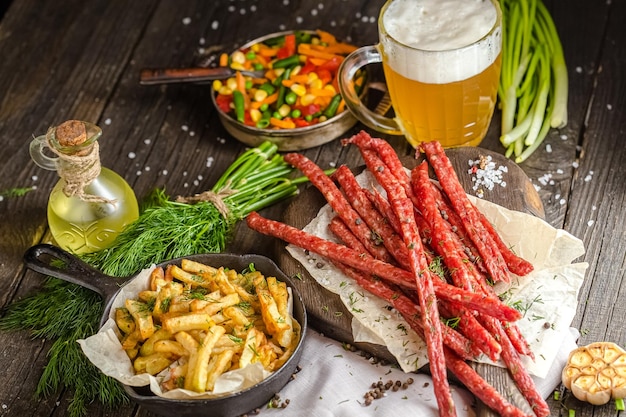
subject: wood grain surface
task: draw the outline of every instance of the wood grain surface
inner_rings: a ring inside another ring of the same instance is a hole
[[[140,199],[156,187],[165,187],[170,195],[191,195],[207,190],[245,147],[226,132],[211,104],[210,87],[193,85],[139,86],[139,71],[145,67],[183,67],[193,65],[212,51],[227,50],[257,37],[284,29],[324,29],[359,46],[377,43],[377,15],[385,0],[294,0],[273,2],[257,0],[146,0],[139,2],[108,0],[45,2],[37,0],[0,0],[0,169],[0,190],[33,186],[37,188],[22,197],[0,200],[0,307],[4,308],[40,289],[41,275],[25,270],[21,257],[29,246],[49,239],[46,217],[47,198],[58,177],[54,172],[41,170],[29,159],[28,144],[33,137],[70,118],[91,121],[104,128],[101,150],[102,163],[127,179]],[[568,125],[551,131],[535,153],[520,165],[538,191],[548,223],[583,240],[587,253],[579,259],[590,264],[579,298],[580,302],[571,327],[581,330],[580,345],[606,340],[626,346],[626,255],[626,147],[623,140],[626,129],[626,41],[623,24],[626,14],[626,1],[546,0],[563,43],[569,78]],[[48,361],[52,341],[34,337],[27,331],[1,332],[0,337],[0,363],[6,383],[0,385],[0,416],[70,416],[74,391],[63,388],[34,400],[36,387]],[[325,169],[344,163],[353,168],[362,164],[357,150],[332,142],[302,152]],[[591,407],[563,391],[560,401],[548,398],[552,417],[566,416],[571,408],[577,416],[620,417],[613,404]],[[248,229],[242,221],[227,251],[238,253],[256,253],[274,257],[275,243]],[[111,410],[95,400],[88,404],[88,416],[151,417],[155,414],[130,403]],[[504,152],[499,142],[500,113],[497,109],[482,147],[498,155]],[[402,156],[413,152],[402,137],[384,136]],[[263,215],[280,221],[289,201],[263,211]],[[348,135],[364,128],[358,124]]]

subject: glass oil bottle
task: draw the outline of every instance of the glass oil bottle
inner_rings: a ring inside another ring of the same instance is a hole
[[[97,125],[82,121],[69,120],[56,127],[50,128],[46,134],[33,139],[30,145],[31,158],[40,167],[50,170],[56,170],[60,177],[50,194],[47,209],[48,221],[52,236],[59,247],[76,254],[94,252],[109,247],[124,227],[136,220],[139,214],[137,199],[131,187],[122,177],[113,171],[100,165],[99,148],[98,140],[103,132]]]

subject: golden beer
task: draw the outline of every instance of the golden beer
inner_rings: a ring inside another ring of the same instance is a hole
[[[403,134],[414,147],[425,141],[438,140],[444,147],[477,146],[485,136],[494,111],[500,74],[502,41],[502,14],[497,0],[388,0],[381,10],[378,22],[379,44],[360,48],[345,59],[340,69],[339,85],[347,105],[360,121],[374,129],[387,134]],[[359,100],[351,83],[355,73],[362,67],[375,62],[382,62],[386,81],[396,118],[390,119],[370,110]]]
[[[387,85],[397,119],[407,139],[415,147],[422,141],[438,140],[445,147],[478,146],[486,134],[492,117],[496,101],[501,62],[500,54],[497,59],[482,72],[464,80],[441,84],[427,83],[409,79],[397,73],[385,63],[383,66]]]

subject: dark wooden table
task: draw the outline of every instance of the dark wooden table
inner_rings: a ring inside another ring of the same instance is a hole
[[[38,187],[24,196],[0,200],[0,308],[37,290],[42,276],[25,270],[21,258],[27,247],[47,239],[46,206],[48,195],[57,178],[55,173],[42,170],[31,162],[27,148],[32,136],[42,134],[51,126],[72,118],[95,122],[103,128],[102,163],[125,177],[140,198],[155,187],[166,187],[171,195],[189,195],[206,190],[245,147],[226,133],[212,107],[209,86],[185,85],[146,88],[138,85],[138,71],[143,67],[192,65],[215,44],[227,49],[264,34],[284,29],[323,28],[360,46],[377,42],[376,18],[383,0],[298,0],[258,1],[254,0],[108,1],[104,0],[51,2],[13,0],[0,6],[0,79],[0,191],[18,187]],[[572,325],[581,331],[580,344],[606,340],[625,346],[626,226],[626,42],[622,25],[626,17],[626,1],[547,1],[563,41],[569,74],[569,123],[562,131],[552,130],[541,148],[521,166],[538,189],[549,224],[564,229],[583,240],[588,253],[582,259],[590,264],[581,292],[578,311]],[[61,391],[39,402],[33,400],[33,393],[46,363],[50,341],[33,338],[25,332],[0,332],[0,364],[5,382],[0,385],[0,416],[66,416],[71,392]],[[303,152],[324,167],[344,163],[353,166],[361,163],[358,152],[335,141]],[[234,252],[255,252],[275,257],[274,246],[265,244],[263,238],[240,225],[237,239],[227,248]],[[576,416],[617,416],[612,403],[595,408],[568,397],[563,404],[551,401],[552,416],[566,415],[568,407],[576,410]],[[89,415],[149,415],[146,411],[129,406],[109,412],[96,403],[89,405]],[[496,152],[504,152],[498,141],[498,113],[482,146]],[[388,138],[401,155],[411,151],[401,137]],[[265,216],[279,219],[286,203],[267,209]],[[358,124],[347,135],[364,128]]]

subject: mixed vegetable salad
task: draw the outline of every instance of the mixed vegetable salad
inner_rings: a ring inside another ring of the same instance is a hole
[[[262,129],[293,129],[321,123],[344,111],[345,104],[339,92],[337,81],[337,73],[343,58],[358,47],[346,43],[340,42],[331,34],[322,30],[290,32],[256,43],[220,57],[220,66],[229,66],[237,71],[235,76],[223,81],[218,80],[213,83],[216,104],[222,111],[243,124]],[[365,85],[365,75],[361,72],[354,80],[357,91]],[[257,78],[243,75],[240,71],[264,71],[264,76]]]

